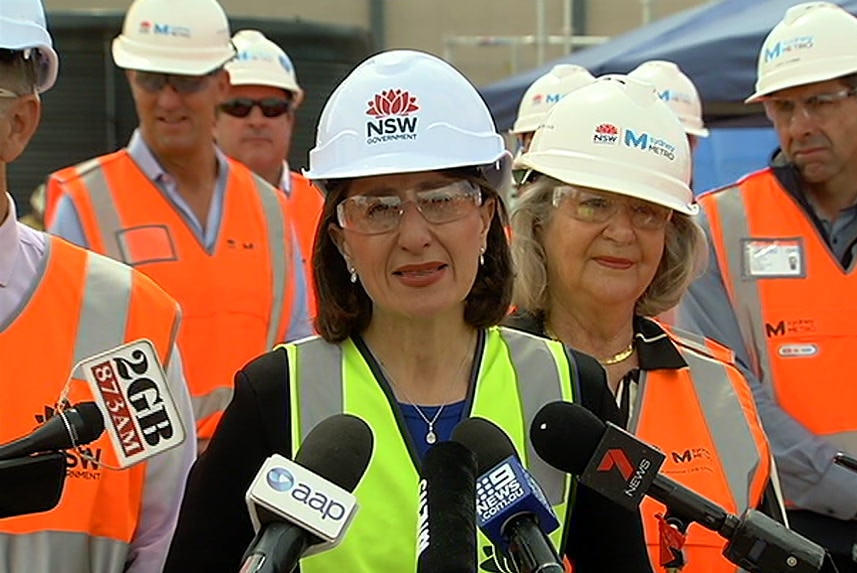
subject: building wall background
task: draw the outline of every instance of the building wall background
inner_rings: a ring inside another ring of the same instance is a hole
[[[483,85],[537,65],[537,48],[532,45],[518,47],[516,58],[510,46],[458,46],[445,52],[444,38],[451,35],[512,36],[535,35],[538,27],[537,16],[539,3],[543,2],[547,34],[562,34],[564,3],[574,0],[220,0],[228,15],[308,20],[371,29],[377,14],[372,8],[382,7],[384,27],[382,33],[387,48],[412,48],[428,51],[441,57],[445,55],[477,85]],[[642,25],[646,5],[652,20],[701,4],[708,0],[582,0],[585,21],[574,22],[574,26],[593,36],[614,36]],[[131,4],[131,0],[44,0],[48,12],[63,11],[124,11]],[[564,54],[562,46],[547,46],[544,52],[546,62]]]

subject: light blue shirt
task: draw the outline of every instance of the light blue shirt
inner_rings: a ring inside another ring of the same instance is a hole
[[[197,452],[194,425],[188,422],[193,420],[193,413],[179,349],[174,347],[165,373],[188,434],[186,440],[181,446],[148,459],[139,521],[129,551],[127,573],[155,573],[162,570],[177,520],[186,478]],[[10,210],[5,220],[0,223],[0,338],[23,310],[23,303],[36,286],[44,270],[44,261],[47,251],[47,242],[44,234],[16,221],[16,209],[12,196],[0,194],[0,201],[8,201]],[[0,364],[17,358],[0,355]],[[115,340],[116,347],[123,344],[124,340]],[[27,383],[39,383],[35,379]]]
[[[210,206],[206,224],[204,229],[188,204],[179,193],[175,179],[165,171],[141,136],[139,130],[135,130],[127,147],[128,153],[146,176],[160,189],[189,225],[194,233],[209,252],[213,251],[222,219],[224,198],[229,174],[229,164],[225,156],[219,148],[215,147],[217,162],[217,176],[214,195]],[[294,256],[292,260],[293,269],[287,269],[286,277],[293,277],[295,292],[290,322],[286,335],[286,341],[296,340],[313,334],[309,312],[307,293],[308,288],[305,269],[301,256]],[[76,207],[68,195],[64,195],[58,200],[56,214],[48,230],[52,234],[56,235],[84,247],[89,247]],[[292,228],[292,244],[299,249],[296,233]]]

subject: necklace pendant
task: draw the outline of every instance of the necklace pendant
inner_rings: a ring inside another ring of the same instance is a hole
[[[425,437],[426,442],[431,445],[435,444],[436,440],[437,442],[437,437],[433,429],[429,429]]]

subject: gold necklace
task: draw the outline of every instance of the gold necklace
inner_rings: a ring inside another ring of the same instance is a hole
[[[632,356],[635,350],[634,340],[632,339],[628,346],[618,353],[604,359],[598,359],[599,363],[605,366],[614,365],[623,362]],[[547,323],[545,323],[544,328],[547,335],[553,340],[562,342],[559,337]]]

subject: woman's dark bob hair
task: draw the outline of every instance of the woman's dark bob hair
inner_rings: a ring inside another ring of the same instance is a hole
[[[360,281],[352,284],[346,263],[330,235],[329,226],[338,224],[336,210],[338,205],[346,196],[352,179],[330,180],[326,185],[327,193],[321,217],[316,230],[312,261],[314,276],[314,288],[318,312],[315,321],[315,329],[327,342],[336,343],[365,330],[371,321],[373,304]],[[505,229],[507,216],[503,202],[496,190],[491,187],[475,168],[460,168],[440,171],[450,178],[468,180],[479,186],[482,192],[483,203],[493,198],[496,208],[488,233],[484,263],[480,266],[472,288],[466,299],[464,320],[478,329],[496,325],[507,315],[511,299],[513,280],[511,257]]]

